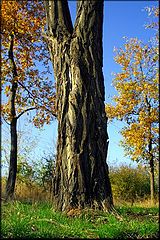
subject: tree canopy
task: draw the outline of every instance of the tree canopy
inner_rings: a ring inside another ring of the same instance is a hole
[[[35,113],[33,119],[34,126],[41,126],[45,123],[49,123],[55,114],[55,91],[52,78],[50,81],[49,72],[50,74],[49,61],[50,61],[48,53],[47,45],[42,35],[42,31],[45,26],[45,14],[42,2],[38,1],[18,1],[2,1],[1,11],[1,33],[2,37],[1,39],[2,47],[1,51],[2,55],[2,75],[1,77],[2,89],[5,94],[2,104],[2,115],[6,121],[10,122],[11,118],[11,97],[12,85],[15,81],[17,83],[17,87],[15,100],[16,116],[18,118],[26,112],[35,109]],[[16,76],[13,76],[13,67],[16,72]],[[12,54],[12,61],[11,62],[11,56]]]

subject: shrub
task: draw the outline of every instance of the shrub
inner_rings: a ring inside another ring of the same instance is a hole
[[[110,177],[114,199],[116,199],[128,201],[132,203],[133,204],[135,200],[139,200],[140,198],[144,198],[149,196],[150,192],[150,185],[149,174],[146,170],[146,169],[141,166],[134,168],[127,166],[121,165],[123,166],[117,167],[119,168],[115,167],[110,169]]]

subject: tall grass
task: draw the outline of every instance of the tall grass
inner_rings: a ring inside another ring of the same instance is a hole
[[[33,182],[27,182],[21,181],[18,179],[17,179],[15,188],[15,192],[14,197],[16,200],[32,202],[39,201],[50,201],[51,197],[51,196],[50,192],[44,189],[44,188]],[[1,194],[3,199],[5,193],[6,179],[4,178],[3,177],[1,183],[2,189]]]

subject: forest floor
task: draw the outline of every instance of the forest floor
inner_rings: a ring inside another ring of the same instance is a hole
[[[16,201],[14,202],[6,203],[2,203],[1,208],[1,239],[6,238],[26,239],[35,238],[48,238],[52,239],[59,238],[83,238],[96,239],[101,238],[124,239],[143,239],[147,238],[152,239],[158,239],[159,235],[159,207],[154,207],[149,208],[143,207],[115,207],[121,216],[120,219],[113,215],[105,213],[101,211],[96,211],[87,209],[80,212],[70,212],[68,215],[64,213],[56,212],[51,204],[47,203],[28,203]]]

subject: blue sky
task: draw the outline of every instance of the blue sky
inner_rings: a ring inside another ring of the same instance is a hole
[[[147,21],[147,13],[143,11],[144,7],[148,6],[150,7],[157,4],[157,1],[104,1],[104,14],[103,37],[103,63],[104,61],[103,70],[105,82],[105,98],[106,102],[110,101],[111,96],[115,95],[116,93],[114,89],[111,85],[112,81],[111,73],[119,71],[119,66],[115,63],[113,59],[114,55],[113,52],[113,48],[122,46],[124,42],[123,38],[124,36],[131,37],[136,37],[144,41],[148,41],[153,34],[154,33],[150,30],[145,29],[144,25]],[[126,163],[132,163],[128,157],[124,157],[124,153],[122,147],[119,146],[119,141],[121,140],[121,136],[119,132],[123,126],[123,123],[116,121],[108,125],[109,141],[109,150],[107,160],[110,165],[116,165]],[[56,149],[57,123],[56,121],[49,125],[45,125],[43,129],[40,131],[32,127],[32,134],[38,136],[39,141],[37,147],[35,147],[35,155],[40,156],[39,157],[44,155],[44,151],[51,151]],[[69,5],[71,13],[72,19],[74,21],[76,14],[76,1],[69,1]],[[22,123],[20,122],[19,126],[22,128]]]

